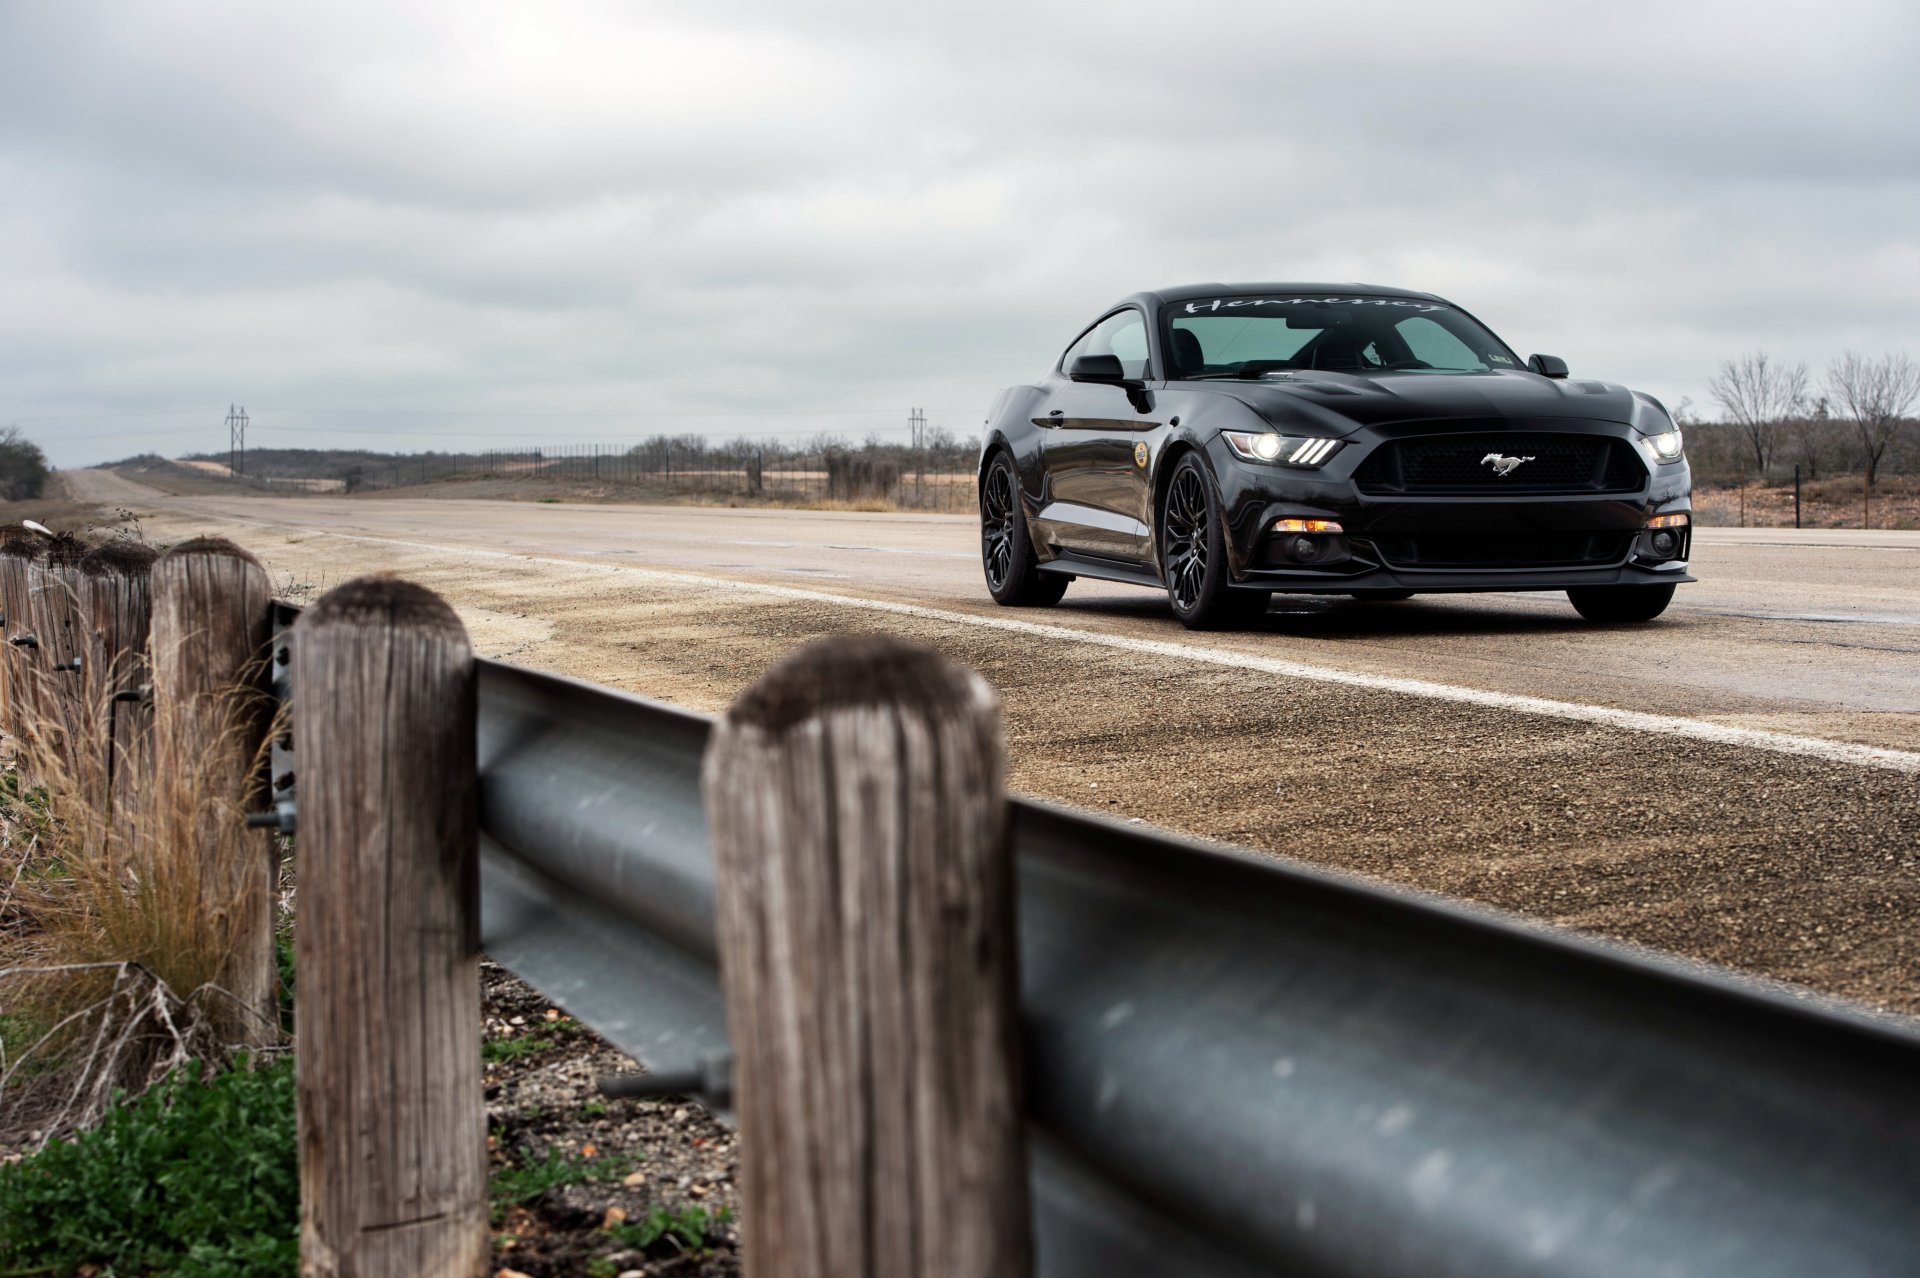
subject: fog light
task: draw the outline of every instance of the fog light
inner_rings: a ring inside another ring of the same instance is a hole
[[[1303,535],[1294,538],[1291,544],[1290,552],[1294,558],[1303,561],[1310,561],[1318,556],[1319,545],[1315,538]]]
[[[1650,541],[1651,547],[1654,553],[1661,558],[1671,558],[1677,550],[1678,542],[1675,534],[1669,531],[1658,531],[1653,534]]]

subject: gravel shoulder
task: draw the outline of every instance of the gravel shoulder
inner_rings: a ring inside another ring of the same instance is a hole
[[[605,1075],[637,1072],[637,1065],[502,967],[486,962],[482,974],[489,1162],[495,1193],[493,1249],[495,1267],[531,1278],[567,1278],[594,1273],[662,1278],[721,1278],[739,1273],[738,1203],[734,1193],[736,1137],[702,1107],[684,1098],[610,1101],[599,1096],[596,1080]],[[649,1238],[664,1220],[680,1225]]]

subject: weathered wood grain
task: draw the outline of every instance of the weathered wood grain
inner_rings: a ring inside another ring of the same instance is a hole
[[[197,835],[175,853],[217,860],[220,875],[208,877],[208,891],[234,912],[231,959],[219,982],[243,1008],[243,1030],[250,1040],[265,1044],[278,1037],[273,944],[277,843],[268,833],[241,829],[245,812],[266,806],[262,752],[273,714],[267,664],[271,631],[271,587],[265,571],[252,555],[226,539],[202,538],[181,542],[159,557],[151,566],[151,650],[156,788],[191,784],[199,813]],[[244,852],[233,854],[235,839],[244,840]]]
[[[52,768],[84,792],[93,777],[92,759],[84,757],[101,736],[84,695],[84,665],[91,623],[83,598],[84,580],[79,565],[90,547],[68,534],[45,539],[39,551],[28,562],[28,620],[36,646],[28,650],[31,692],[35,710],[33,749],[50,757],[34,762],[36,771]]]
[[[310,1278],[474,1277],[486,1273],[489,1248],[479,1024],[475,673],[468,637],[450,608],[424,588],[389,578],[361,578],[328,593],[302,616],[291,635],[294,741],[298,763],[301,876],[296,932],[299,991],[296,1038],[302,1197],[302,1274]]]
[[[980,678],[927,650],[884,637],[839,637],[802,649],[745,692],[716,728],[705,765],[704,790],[716,860],[719,937],[733,1046],[748,1275],[787,1278],[1023,1278],[1032,1268],[1021,1099],[1013,890],[1005,820],[1003,749],[997,699]]]
[[[148,648],[151,620],[151,572],[158,553],[149,546],[126,540],[113,540],[89,552],[81,562],[84,600],[90,617],[91,639],[83,655],[83,695],[95,714],[104,716],[105,786],[110,821],[131,810],[150,756],[147,748],[152,719],[150,696],[138,695],[152,682]]]
[[[0,727],[13,736],[16,753],[22,748],[19,736],[34,696],[26,672],[33,667],[33,652],[14,641],[31,634],[29,566],[46,545],[44,535],[18,524],[0,526],[0,622],[0,634],[9,641],[0,645]],[[25,770],[28,761],[18,756],[15,764]]]

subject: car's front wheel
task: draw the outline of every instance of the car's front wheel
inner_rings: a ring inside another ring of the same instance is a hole
[[[1070,576],[1041,572],[1018,497],[1018,481],[1011,456],[1000,451],[990,463],[980,489],[981,529],[983,568],[989,590],[996,602],[1008,606],[1049,606],[1058,602],[1065,592]]]
[[[1214,488],[1197,453],[1181,458],[1170,480],[1161,515],[1159,532],[1162,569],[1173,615],[1190,629],[1218,629],[1249,622],[1264,612],[1271,598],[1266,592],[1233,589],[1227,557],[1225,530]]]
[[[1676,590],[1674,583],[1657,585],[1613,586],[1570,588],[1567,592],[1570,602],[1584,619],[1597,623],[1636,623],[1648,621],[1660,615],[1668,606]]]

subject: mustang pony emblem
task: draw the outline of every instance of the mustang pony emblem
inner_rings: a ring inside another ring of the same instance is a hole
[[[1533,456],[1517,456],[1489,453],[1482,460],[1482,465],[1491,465],[1496,476],[1505,476],[1510,474],[1523,464],[1535,460]]]

